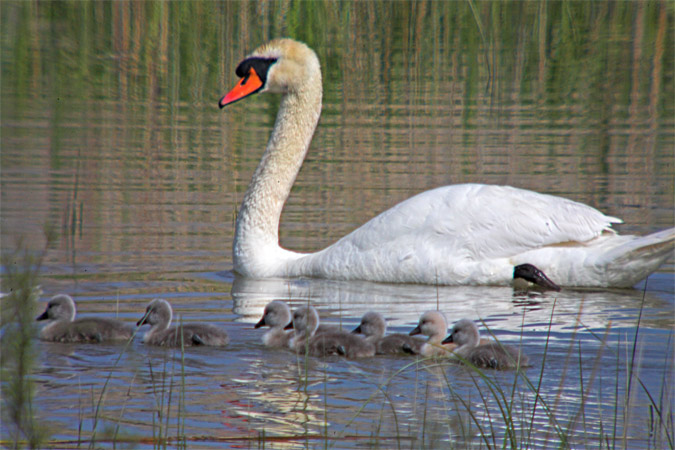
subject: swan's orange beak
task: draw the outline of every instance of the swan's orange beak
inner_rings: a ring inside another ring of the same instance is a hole
[[[251,67],[247,75],[243,78],[240,81],[232,90],[219,101],[219,107],[222,108],[227,105],[242,99],[259,91],[263,86],[263,82],[257,74],[255,70]]]

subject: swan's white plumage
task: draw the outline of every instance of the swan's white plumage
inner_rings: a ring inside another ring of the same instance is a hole
[[[315,276],[357,278],[381,281],[397,281],[454,284],[504,284],[510,282],[513,275],[513,265],[529,261],[517,259],[523,253],[572,242],[589,242],[606,232],[613,234],[608,227],[619,219],[606,216],[596,210],[585,205],[562,198],[504,186],[466,184],[443,187],[421,193],[391,208],[321,252],[306,256],[290,263],[289,275],[311,274]],[[560,254],[562,247],[551,251]]]
[[[389,209],[322,251],[304,255],[279,247],[278,228],[282,209],[304,159],[320,114],[322,93],[320,64],[314,52],[302,43],[281,38],[264,45],[252,53],[251,57],[277,58],[270,67],[262,91],[284,93],[272,135],[247,191],[238,216],[233,252],[235,271],[253,278],[311,276],[339,279],[357,279],[374,281],[452,284],[509,284],[516,264],[534,264],[558,284],[569,286],[631,286],[655,270],[671,255],[675,240],[675,228],[642,237],[617,235],[610,227],[621,220],[608,216],[589,206],[563,198],[505,186],[470,184],[446,186],[421,193]]]

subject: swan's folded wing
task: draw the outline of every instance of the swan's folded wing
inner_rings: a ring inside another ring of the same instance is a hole
[[[612,223],[621,223],[620,219],[607,216],[592,207],[563,198],[505,186],[466,184],[443,187],[421,193],[397,205],[371,220],[336,243],[335,246],[354,246],[356,251],[364,252],[384,246],[397,246],[403,243],[413,251],[422,246],[428,246],[456,253],[466,252],[473,259],[509,257],[532,249],[571,242],[586,242],[611,229]]]

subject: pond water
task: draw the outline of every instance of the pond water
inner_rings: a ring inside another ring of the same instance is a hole
[[[471,182],[512,185],[582,201],[626,222],[616,227],[622,233],[644,234],[674,226],[675,147],[672,9],[661,3],[377,3],[67,3],[2,2],[1,245],[5,256],[21,245],[40,252],[45,247],[44,224],[56,225],[60,237],[45,251],[41,281],[44,303],[55,293],[69,293],[77,300],[79,314],[113,317],[135,324],[152,298],[167,298],[180,320],[216,323],[228,331],[232,343],[225,349],[197,348],[184,352],[152,348],[141,344],[142,329],[130,345],[70,345],[36,342],[35,370],[37,414],[51,429],[48,447],[133,447],[415,448],[480,447],[592,447],[604,445],[637,448],[672,446],[674,287],[673,260],[633,289],[523,293],[500,287],[438,287],[310,280],[252,280],[234,276],[231,251],[236,211],[268,137],[279,104],[275,95],[258,96],[219,112],[216,101],[236,83],[234,68],[247,53],[270,37],[284,35],[304,40],[317,51],[324,71],[324,111],[308,155],[283,214],[280,232],[282,246],[303,252],[321,249],[382,211],[419,192],[445,184]],[[275,299],[317,306],[323,319],[351,330],[371,308],[387,316],[390,331],[409,332],[423,311],[440,308],[451,322],[464,317],[482,321],[481,331],[524,349],[533,365],[521,372],[478,373],[445,361],[387,357],[358,360],[304,358],[261,346],[262,331],[253,329],[266,303]]]

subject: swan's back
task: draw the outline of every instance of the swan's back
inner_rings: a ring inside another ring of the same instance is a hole
[[[363,279],[377,281],[441,284],[511,284],[514,264],[501,262],[527,252],[565,243],[583,248],[582,243],[593,240],[605,232],[612,234],[611,225],[621,220],[606,216],[592,207],[563,198],[506,186],[471,184],[462,184],[442,187],[423,192],[396,205],[368,222],[323,251],[306,256],[293,264],[298,266],[298,272],[312,271],[313,275],[330,278]],[[538,260],[536,265],[557,282],[558,271]]]
[[[109,341],[119,341],[131,339],[134,333],[133,328],[129,325],[114,319],[91,317],[75,319],[76,313],[75,303],[70,296],[62,294],[54,297],[50,300],[44,313],[35,320],[46,320],[50,322],[40,331],[39,338],[46,341],[69,343],[99,343]]]

